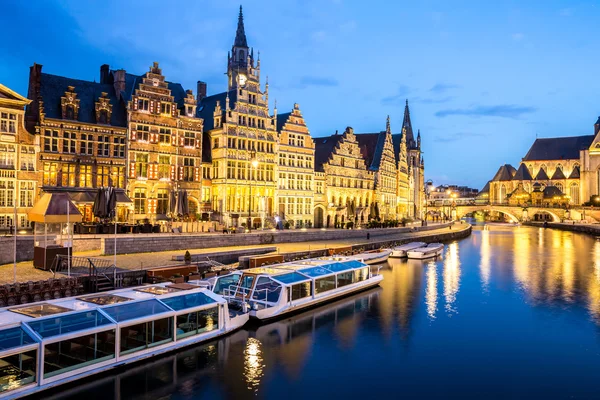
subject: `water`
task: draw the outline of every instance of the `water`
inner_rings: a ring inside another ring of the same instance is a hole
[[[322,399],[398,397],[409,398],[598,398],[600,353],[600,240],[579,234],[525,227],[515,228],[492,227],[490,231],[475,230],[469,238],[448,244],[441,259],[431,262],[390,260],[383,270],[385,277],[381,287],[271,324],[241,330],[225,338],[98,377],[44,395],[58,398],[79,399],[242,399],[249,398]]]

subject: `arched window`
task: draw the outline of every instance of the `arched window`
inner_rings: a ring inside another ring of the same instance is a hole
[[[503,183],[500,187],[499,196],[499,201],[500,203],[504,203],[506,198],[506,188],[504,184]]]
[[[562,183],[556,183],[554,186],[560,190],[562,194],[563,193],[564,195],[564,189]]]
[[[580,204],[579,185],[579,184],[575,182],[570,185],[570,189],[569,194],[571,198],[571,203],[576,205]]]

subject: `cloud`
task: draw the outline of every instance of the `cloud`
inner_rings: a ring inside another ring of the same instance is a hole
[[[311,37],[313,41],[320,42],[324,42],[327,38],[328,37],[326,32],[322,30],[318,31],[316,31],[312,33]]]
[[[299,80],[299,87],[304,88],[310,86],[333,87],[338,86],[339,82],[334,78],[329,77],[311,76],[302,76]]]
[[[438,142],[447,143],[459,141],[463,139],[478,137],[482,137],[486,136],[485,134],[476,132],[458,132],[452,134],[440,136],[435,136],[435,141]]]
[[[511,36],[514,41],[520,41],[526,36],[522,33],[513,33]]]
[[[437,83],[439,84],[434,85],[429,91],[435,93],[443,93],[449,90],[459,88],[460,86],[458,85]]]
[[[495,105],[491,106],[479,106],[463,109],[453,109],[441,110],[435,113],[435,116],[442,118],[443,117],[455,115],[461,115],[475,117],[495,117],[515,119],[519,118],[521,115],[536,112],[537,108],[529,106],[503,105]]]
[[[569,8],[564,8],[560,10],[559,11],[559,15],[565,17],[567,17],[572,16],[573,12],[573,9]]]
[[[446,103],[456,98],[453,96],[445,96],[447,97],[435,98],[424,98],[418,97],[410,99],[414,102],[425,104],[439,104]]]
[[[408,86],[404,85],[400,85],[398,88],[397,92],[395,95],[384,97],[381,101],[382,104],[387,105],[396,105],[401,104],[405,101],[406,97],[411,91],[411,90]]]

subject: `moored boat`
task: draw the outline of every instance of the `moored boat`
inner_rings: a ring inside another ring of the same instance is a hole
[[[521,224],[517,222],[487,222],[486,221],[485,226],[490,226],[509,227],[516,227],[521,226]]]
[[[392,253],[392,249],[377,249],[373,250],[367,251],[351,256],[353,258],[358,259],[369,265],[372,265],[382,263],[386,261]]]
[[[186,346],[206,341],[240,328],[248,321],[249,315],[231,308],[224,298],[204,288],[195,285],[170,283],[115,290],[106,292],[27,304],[0,309],[0,398],[16,398],[34,393],[123,365],[132,363]]]
[[[392,251],[390,255],[390,257],[395,258],[402,258],[407,257],[407,252],[414,249],[426,246],[427,244],[424,242],[413,242],[405,244],[398,246],[396,246],[391,249]]]
[[[414,249],[407,252],[408,259],[425,259],[435,257],[442,254],[444,246],[442,243],[431,243],[426,246]]]
[[[324,257],[284,263],[266,267],[253,268],[235,272],[212,279],[211,286],[214,293],[221,295],[231,303],[249,311],[251,317],[261,320],[267,320],[322,304],[329,301],[379,285],[383,277],[377,273],[372,272],[367,264],[352,257]]]

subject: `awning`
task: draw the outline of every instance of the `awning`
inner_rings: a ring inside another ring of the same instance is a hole
[[[74,202],[80,204],[86,203],[90,203],[90,204],[94,203],[94,196],[89,192],[85,191],[82,191],[78,192],[68,192],[70,199]]]
[[[121,191],[117,189],[116,196],[117,194],[117,203],[133,203],[133,201],[128,197],[124,191]]]
[[[82,215],[72,201],[67,193],[45,193],[32,208],[28,214],[28,221],[44,223],[66,223],[67,221],[71,223],[82,221]]]

